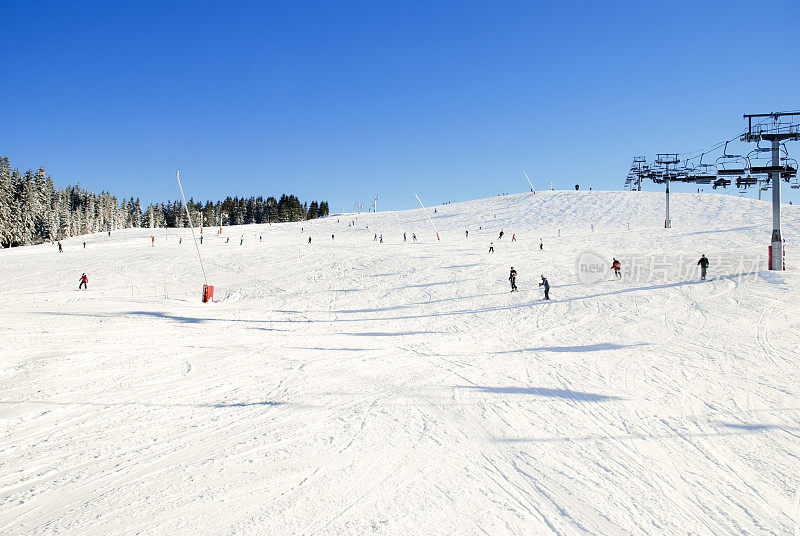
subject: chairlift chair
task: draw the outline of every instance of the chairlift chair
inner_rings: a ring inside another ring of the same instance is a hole
[[[751,176],[745,177],[737,177],[736,184],[737,188],[745,189],[749,187],[757,184],[758,179]]]
[[[727,153],[727,146],[729,142],[726,142],[723,150],[723,154],[716,161],[717,175],[743,175],[748,165],[747,159],[741,155],[731,155]]]

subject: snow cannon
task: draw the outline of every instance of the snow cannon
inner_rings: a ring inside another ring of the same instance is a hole
[[[213,302],[214,286],[210,285],[204,285],[203,288],[202,302],[205,303],[209,302]]]

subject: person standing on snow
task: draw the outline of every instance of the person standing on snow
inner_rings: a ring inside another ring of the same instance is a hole
[[[494,252],[493,243],[494,242],[490,242],[489,252]]]
[[[58,251],[59,253],[63,253],[63,250],[61,242],[59,240],[58,245]]]
[[[550,286],[548,281],[544,275],[541,276],[542,281],[539,284],[540,287],[544,287],[544,299],[546,300],[550,300],[549,295],[549,290]]]
[[[499,238],[497,239],[502,239],[503,235],[504,235],[504,231],[501,230],[499,234]]]
[[[540,241],[540,250],[543,250],[543,242],[541,238]]]
[[[511,267],[509,279],[511,286],[511,290],[512,292],[517,290],[516,281],[517,273],[513,267]]]
[[[612,262],[612,268],[614,272],[615,277],[617,278],[621,278],[621,263],[615,257]]]
[[[87,287],[88,282],[88,278],[86,274],[84,273],[83,273],[80,279],[79,287],[79,291],[82,287],[87,290],[88,290],[88,285]]]
[[[415,233],[412,233],[412,238],[415,243],[417,241],[417,237],[416,237]]]
[[[706,279],[708,264],[709,266],[709,261],[705,256],[703,253],[697,264],[701,267],[701,279],[704,280]]]
[[[404,242],[406,241],[407,237],[406,232],[403,233],[403,238]]]
[[[308,242],[310,245],[311,241],[311,236],[309,236],[308,238]]]
[[[516,240],[515,234],[512,234],[512,242],[515,242]]]
[[[469,233],[467,229],[465,232],[465,238],[468,238]]]

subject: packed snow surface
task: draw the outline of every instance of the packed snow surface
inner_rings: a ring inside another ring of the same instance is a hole
[[[217,302],[201,304],[202,275],[189,229],[124,230],[65,240],[62,254],[51,244],[0,251],[0,535],[521,534],[794,534],[800,521],[800,350],[800,211],[785,205],[786,272],[766,270],[771,227],[771,204],[727,195],[673,194],[673,230],[663,229],[664,193],[547,191],[442,205],[429,209],[439,240],[422,210],[332,216],[316,221],[203,230],[202,259]],[[579,276],[580,258],[605,262],[597,282]],[[697,261],[703,252],[710,258],[709,281],[700,281]],[[616,281],[609,269],[613,256],[621,260],[624,278]],[[511,293],[507,278],[511,265],[518,271],[519,292]],[[550,279],[552,302],[542,301],[541,274]],[[76,289],[82,272],[89,276],[88,291]]]

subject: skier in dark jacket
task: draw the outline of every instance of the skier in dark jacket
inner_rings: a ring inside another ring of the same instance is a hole
[[[704,254],[702,254],[697,264],[701,267],[701,279],[704,280],[706,279],[707,269],[709,264],[709,260],[706,258]]]
[[[63,251],[62,245],[60,241],[58,243],[58,249],[59,253],[62,253]]]
[[[516,281],[517,273],[513,267],[511,267],[510,272],[509,280],[511,285],[511,290],[512,292],[517,290]]]
[[[549,295],[549,290],[550,286],[548,281],[546,277],[543,275],[541,277],[542,281],[539,284],[540,287],[544,286],[544,299],[546,300],[550,300]]]
[[[84,272],[80,278],[79,289],[83,288],[87,290],[88,290],[87,284],[88,282],[88,278]]]
[[[497,239],[502,239],[503,235],[504,235],[504,231],[501,230],[499,234],[499,238]]]

